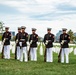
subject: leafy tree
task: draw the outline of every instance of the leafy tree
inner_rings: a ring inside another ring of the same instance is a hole
[[[0,31],[1,35],[5,30],[4,29],[4,25],[3,27],[4,23],[2,22],[0,22]]]
[[[70,29],[68,32],[68,33],[70,36],[70,40],[73,41],[74,39],[74,34],[72,30]]]
[[[73,42],[76,44],[76,36],[74,36]]]

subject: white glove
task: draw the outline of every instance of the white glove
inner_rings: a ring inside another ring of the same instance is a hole
[[[30,44],[32,44],[33,40],[32,41],[31,39]]]
[[[3,43],[5,43],[6,39],[7,38],[4,38]]]
[[[5,38],[5,40],[8,40],[8,38]]]
[[[6,39],[5,37],[3,41],[1,44],[3,45],[5,43]]]
[[[22,42],[19,42],[20,46],[22,46]]]
[[[61,43],[63,45],[65,41],[63,39]]]
[[[30,43],[28,42],[26,42],[28,47],[29,45],[30,47]]]
[[[18,42],[18,38],[16,41],[16,45]]]
[[[48,40],[46,40],[45,44],[47,45],[48,44]]]

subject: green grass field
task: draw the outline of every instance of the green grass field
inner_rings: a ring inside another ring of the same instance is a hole
[[[64,64],[66,63],[62,64],[57,62],[57,54],[54,53],[54,62],[53,63],[49,63],[43,62],[43,56],[40,56],[38,51],[38,61],[36,62],[32,62],[30,61],[26,63],[25,62],[21,62],[16,60],[14,60],[14,55],[11,55],[11,59],[10,60],[0,59],[0,75],[76,75],[76,56],[74,55],[73,54],[72,52],[69,57],[70,57],[70,63],[68,64]]]

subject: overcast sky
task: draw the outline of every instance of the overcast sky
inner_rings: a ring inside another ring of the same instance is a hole
[[[6,27],[8,25],[9,26],[11,31],[13,31],[17,32],[17,27],[21,26],[25,26],[27,27],[26,31],[30,34],[31,32],[31,28],[33,28],[33,27],[37,28],[37,32],[39,35],[40,36],[44,36],[44,34],[45,34],[48,27],[52,28],[52,33],[56,34],[57,32],[63,28],[72,29],[75,33],[76,31],[76,0],[0,0],[0,21],[3,21],[5,24]]]

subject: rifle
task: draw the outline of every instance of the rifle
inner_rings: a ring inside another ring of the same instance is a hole
[[[60,51],[58,57],[58,63],[60,63],[61,58],[62,46],[64,43],[62,43],[61,46]],[[63,39],[64,41],[64,37],[63,35]]]
[[[46,62],[46,54],[47,50],[45,45],[45,47],[44,58],[44,62]]]
[[[5,44],[7,34],[5,32],[5,39],[4,37],[3,42],[2,53],[2,60],[4,57],[4,42]]]
[[[17,44],[16,42],[15,49],[15,59],[17,59]]]
[[[17,39],[15,43],[15,59],[17,59],[17,45],[19,37],[19,32],[18,35]]]
[[[30,59],[30,47],[29,45],[28,57],[28,62]]]
[[[61,58],[62,46],[62,44],[60,50],[58,57],[58,62],[60,63]]]
[[[44,58],[44,62],[46,62],[46,57],[47,51],[46,46],[45,44],[45,49]],[[47,40],[49,39],[49,37],[48,39],[49,35],[48,33]]]
[[[28,62],[30,59],[30,47],[29,45],[28,57]],[[32,36],[32,41],[33,39],[33,34]],[[30,40],[30,37],[29,38]]]
[[[1,57],[3,60],[4,56],[4,44],[6,39],[4,39],[3,42],[2,53],[2,57]]]

